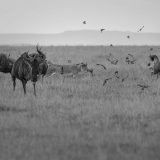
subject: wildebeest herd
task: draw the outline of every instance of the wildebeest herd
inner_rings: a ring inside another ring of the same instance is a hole
[[[16,83],[16,79],[19,79],[22,83],[24,94],[26,94],[26,86],[27,82],[31,80],[33,84],[34,92],[35,97],[36,95],[36,83],[39,79],[40,75],[42,78],[42,83],[45,75],[47,77],[53,75],[57,73],[63,75],[69,74],[73,77],[75,77],[78,73],[83,72],[89,72],[92,77],[93,77],[93,69],[88,67],[87,63],[81,62],[82,63],[72,64],[61,65],[59,64],[55,64],[50,61],[47,60],[46,56],[41,50],[37,44],[36,49],[37,53],[33,53],[29,54],[29,50],[21,54],[20,57],[16,60],[5,54],[1,53],[0,56],[0,72],[6,73],[10,73],[12,78],[13,84],[13,91],[15,91]],[[160,71],[160,62],[157,56],[155,55],[150,55],[149,57],[150,61],[148,64],[148,68],[152,70],[151,74],[153,75],[157,75],[157,79],[158,78]],[[112,53],[110,53],[110,54],[106,56],[106,60],[108,60],[111,64],[116,65],[118,64],[118,59],[114,57]],[[136,59],[132,54],[128,54],[125,59],[126,64],[135,64],[136,60]],[[106,78],[103,82],[103,86],[106,84],[108,80],[112,79],[112,77],[108,77],[110,78]],[[107,69],[105,65],[97,63],[96,65],[99,66],[103,67],[104,71],[105,70]],[[114,71],[114,76],[119,79],[118,71]],[[128,78],[128,74],[126,77],[121,79],[122,82],[126,79]],[[65,75],[63,76],[63,82],[64,80]]]

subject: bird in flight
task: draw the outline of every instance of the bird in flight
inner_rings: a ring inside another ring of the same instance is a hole
[[[104,65],[100,64],[95,64],[101,66],[106,70],[106,67]]]
[[[83,21],[83,24],[86,24],[86,21]]]
[[[101,33],[106,29],[103,28],[99,30],[101,31]]]
[[[143,25],[138,31],[139,32],[141,32],[144,27]]]
[[[108,78],[103,81],[103,87],[108,81],[108,80],[112,79],[112,77]]]
[[[130,36],[128,34],[127,38],[130,39]]]
[[[137,87],[138,85],[141,89],[142,90],[143,90],[150,87],[149,85],[143,84],[144,85],[141,84],[137,84]]]

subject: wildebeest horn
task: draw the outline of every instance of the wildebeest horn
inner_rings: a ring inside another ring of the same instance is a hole
[[[37,51],[39,54],[43,54],[43,53],[38,46],[38,43],[36,46]]]
[[[38,54],[39,52],[39,56],[40,54],[42,58],[44,61],[46,58],[46,54],[43,53],[38,46],[38,43],[36,47]]]

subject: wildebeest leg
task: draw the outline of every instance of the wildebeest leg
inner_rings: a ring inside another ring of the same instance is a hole
[[[26,96],[26,85],[27,81],[26,80],[22,80],[23,90],[24,88],[24,93]]]
[[[159,73],[157,73],[157,80],[159,77]]]
[[[13,83],[13,91],[15,91],[16,82],[16,78],[14,77],[12,77]]]
[[[44,75],[42,75],[42,85],[44,81]]]
[[[42,83],[43,84],[44,75],[41,75]]]
[[[36,95],[36,87],[35,89],[36,82],[33,82],[34,92],[35,97]]]

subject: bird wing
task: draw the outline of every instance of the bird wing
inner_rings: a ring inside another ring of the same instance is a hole
[[[101,66],[106,70],[106,67],[104,65],[100,64],[95,64]]]
[[[105,79],[103,83],[103,87],[107,82],[108,80],[112,79],[112,77]]]

